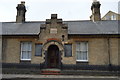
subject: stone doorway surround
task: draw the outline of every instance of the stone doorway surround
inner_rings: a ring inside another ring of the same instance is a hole
[[[50,40],[46,42],[43,46],[42,53],[44,56],[45,62],[44,60],[45,68],[48,68],[48,56],[47,58],[48,54],[48,48],[52,45],[54,45],[58,47],[59,51],[58,58],[59,56],[58,63],[58,67],[56,68],[61,68],[63,55],[64,53],[64,47],[62,43],[62,42],[55,40]]]

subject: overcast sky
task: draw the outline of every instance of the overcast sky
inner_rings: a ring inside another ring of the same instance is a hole
[[[0,22],[4,22],[15,21],[16,19],[16,9],[17,3],[18,5],[21,1],[25,1],[26,9],[27,7],[26,17],[26,21],[45,21],[45,20],[50,18],[51,16],[51,14],[58,14],[58,18],[62,18],[64,20],[87,20],[91,19],[89,18],[92,13],[91,12],[91,7],[93,0],[0,0]],[[118,13],[118,3],[120,0],[99,0],[101,4],[101,17],[103,17],[103,15],[104,15],[110,10]]]

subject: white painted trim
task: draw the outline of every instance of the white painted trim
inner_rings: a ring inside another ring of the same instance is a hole
[[[31,59],[20,59],[26,61],[31,61]]]
[[[88,62],[88,60],[75,60],[78,62]]]

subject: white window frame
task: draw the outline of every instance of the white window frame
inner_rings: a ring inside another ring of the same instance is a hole
[[[88,42],[86,41],[80,41],[80,42],[76,42],[76,61],[79,62],[88,62]],[[87,59],[85,60],[78,60],[77,57],[77,45],[78,43],[82,43],[82,42],[86,42],[87,44]]]
[[[20,60],[29,61],[32,59],[30,58],[31,59],[23,59],[22,56],[23,54],[22,51],[23,53],[22,48],[22,43],[31,43],[31,52],[30,50],[31,54],[31,58],[32,57],[32,42],[26,41],[25,42],[21,42],[20,44],[21,50]]]
[[[116,20],[117,19],[115,14],[111,15],[111,20]]]

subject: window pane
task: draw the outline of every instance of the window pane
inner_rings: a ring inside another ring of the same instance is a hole
[[[76,48],[77,51],[80,51],[80,43],[77,43]]]
[[[80,47],[80,51],[86,51],[87,49],[87,47],[86,42],[81,42]]]
[[[28,54],[27,59],[31,59],[31,52],[28,52]]]
[[[87,60],[87,53],[88,52],[84,51],[80,53],[82,53],[82,60]]]
[[[64,45],[65,53],[66,58],[67,57],[71,57],[72,55],[72,44],[66,44]]]
[[[31,52],[29,52],[23,51],[22,54],[22,59],[31,59]]]
[[[114,14],[112,15],[111,16],[111,20],[116,20],[116,15]]]
[[[32,45],[33,44],[29,43],[27,45],[27,51],[31,51]]]
[[[42,45],[40,44],[36,44],[35,47],[35,56],[42,56]]]
[[[30,42],[22,42],[21,45],[21,57],[22,61],[24,59],[31,59],[31,55],[32,47],[32,43]]]
[[[77,51],[77,60],[80,60],[80,52]]]
[[[116,15],[114,13],[113,18],[113,20],[116,20]]]
[[[22,59],[27,59],[27,52],[23,51],[22,54]]]
[[[27,43],[23,42],[21,43],[22,51],[27,51]]]
[[[31,51],[32,44],[30,43],[32,42],[23,42],[21,43],[22,51]]]
[[[83,60],[84,53],[82,51],[81,54],[81,60]]]
[[[25,50],[24,48],[24,51],[28,51],[29,50],[28,47],[29,47],[28,43],[25,43],[24,46]]]
[[[25,48],[24,43],[21,43],[21,50],[24,51],[26,50],[24,50]]]
[[[77,58],[76,56],[77,60],[87,60],[87,53],[88,51],[87,46],[87,42],[80,42],[76,44],[76,54]],[[79,49],[79,50],[78,51],[78,49]]]

